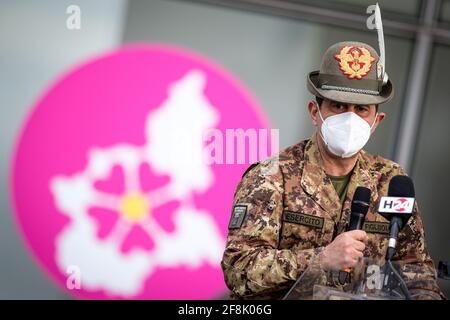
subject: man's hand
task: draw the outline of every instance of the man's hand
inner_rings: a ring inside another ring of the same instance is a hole
[[[353,267],[358,263],[359,258],[363,257],[363,252],[368,239],[366,232],[359,230],[355,230],[346,232],[339,235],[327,246],[323,250],[320,257],[320,263],[325,270],[330,270],[335,271]]]

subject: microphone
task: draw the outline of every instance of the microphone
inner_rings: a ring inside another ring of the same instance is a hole
[[[351,206],[351,213],[348,231],[355,230],[361,230],[365,221],[365,217],[368,211],[371,198],[371,192],[369,188],[358,186],[354,194]]]
[[[391,179],[388,190],[388,197],[382,197],[379,206],[378,213],[390,221],[390,233],[387,252],[386,255],[386,260],[391,260],[394,254],[398,235],[401,229],[405,226],[412,214],[414,207],[415,195],[414,185],[410,177],[398,175]]]
[[[349,224],[348,231],[355,230],[362,230],[366,215],[368,211],[371,197],[371,190],[365,187],[359,186],[355,191],[352,202],[351,207],[351,211],[350,220]],[[342,271],[347,273],[351,273],[351,268],[347,268]]]

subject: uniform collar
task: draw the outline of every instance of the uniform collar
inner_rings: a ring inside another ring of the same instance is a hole
[[[358,186],[363,186],[371,189],[371,199],[377,199],[377,190],[374,179],[370,173],[370,167],[366,152],[362,150],[358,154],[358,158],[349,182],[346,199],[342,208],[339,198],[330,179],[326,174],[323,168],[323,163],[318,146],[317,136],[315,133],[308,142],[305,147],[301,184],[302,188],[310,195],[312,199],[320,205],[335,222],[341,215],[341,211],[346,210],[350,208],[354,192]]]

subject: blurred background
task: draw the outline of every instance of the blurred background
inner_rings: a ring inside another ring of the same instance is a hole
[[[8,182],[11,157],[16,136],[28,112],[42,92],[62,73],[75,64],[97,54],[124,44],[139,42],[155,42],[173,44],[190,49],[208,57],[236,75],[250,90],[262,106],[273,127],[280,129],[280,147],[284,148],[310,136],[313,131],[306,110],[306,104],[311,97],[305,87],[306,73],[319,68],[322,54],[331,44],[346,40],[363,41],[378,49],[376,32],[367,30],[365,26],[367,5],[374,4],[371,0],[300,1],[276,0],[70,0],[19,0],[0,0],[0,262],[0,299],[63,299],[68,297],[42,273],[28,253],[17,231],[12,212]],[[450,215],[440,199],[445,199],[450,173],[448,166],[450,159],[449,137],[450,133],[450,1],[424,0],[379,0],[385,32],[387,71],[394,84],[396,93],[394,99],[380,108],[388,115],[366,148],[370,152],[396,161],[405,167],[415,182],[417,197],[422,210],[429,250],[436,264],[440,260],[450,260]],[[66,8],[74,3],[82,9],[82,29],[69,31],[66,26]],[[450,297],[450,284],[440,280],[441,289]]]

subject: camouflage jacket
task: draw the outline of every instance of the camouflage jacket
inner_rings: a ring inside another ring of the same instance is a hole
[[[371,204],[366,217],[364,229],[370,237],[363,256],[383,261],[386,253],[389,234],[389,222],[377,213],[377,206],[381,197],[386,195],[390,179],[396,175],[406,175],[405,171],[397,164],[378,156],[373,156],[364,151],[360,152],[348,186],[345,202],[342,206],[330,180],[322,168],[320,155],[315,134],[310,140],[303,141],[280,152],[278,162],[267,161],[251,166],[244,175],[235,192],[233,209],[226,246],[221,264],[224,274],[225,281],[234,298],[274,299],[283,297],[299,276],[305,271],[310,261],[314,258],[339,234],[346,231],[350,216],[351,202],[355,189],[359,186],[368,187],[371,191]],[[425,245],[424,231],[419,210],[416,204],[413,215],[399,235],[394,259],[401,265],[404,277],[411,292],[427,293],[423,298],[432,296],[436,299],[445,298],[436,283],[436,271]]]

